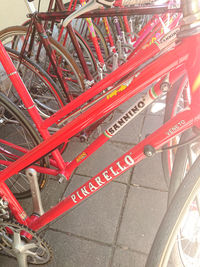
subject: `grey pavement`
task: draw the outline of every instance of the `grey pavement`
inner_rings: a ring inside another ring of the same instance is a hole
[[[50,224],[44,229],[42,233],[44,237],[49,243],[53,251],[53,256],[52,261],[43,266],[52,267],[143,267],[159,225],[166,209],[167,195],[167,187],[164,179],[161,161],[161,154],[155,156],[144,160],[138,164],[135,168],[128,171],[68,213],[63,215]],[[118,134],[97,151],[94,155],[83,163],[75,172],[70,183],[64,182],[60,185],[54,178],[50,178],[48,184],[42,193],[42,197],[45,210],[47,210],[101,170],[162,124],[163,114],[164,100],[162,99],[153,104],[153,106],[141,114]],[[79,142],[78,138],[74,138],[70,142],[64,156],[66,160],[70,160],[81,151],[86,145]],[[17,266],[16,262],[12,259],[5,256],[0,256],[0,266],[3,267]],[[116,112],[114,117],[116,117],[124,111],[128,105],[127,103]],[[29,208],[29,199],[22,203]]]

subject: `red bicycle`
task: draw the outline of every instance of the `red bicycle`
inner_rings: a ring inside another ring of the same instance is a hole
[[[199,136],[199,114],[198,103],[200,90],[199,75],[199,44],[200,40],[199,29],[199,22],[194,15],[200,11],[198,1],[190,1],[186,0],[182,2],[184,22],[176,39],[177,29],[164,36],[161,40],[142,50],[117,69],[53,115],[45,119],[41,117],[34,103],[26,89],[2,44],[0,42],[0,60],[22,100],[43,140],[40,144],[31,149],[26,149],[19,145],[15,145],[12,140],[7,141],[3,135],[0,140],[0,151],[4,158],[0,159],[0,163],[3,167],[0,173],[1,186],[0,190],[2,214],[3,220],[0,224],[1,246],[8,254],[16,256],[20,266],[26,266],[26,262],[39,264],[48,262],[50,258],[50,253],[47,243],[34,233],[65,212],[76,206],[146,157],[150,157],[159,152],[163,151],[163,145],[179,134],[189,129],[194,129],[195,137],[180,146],[195,142]],[[123,128],[158,97],[164,95],[180,78],[184,81],[188,76],[190,86],[191,104],[182,110],[158,129],[128,151],[68,196],[54,207],[44,213],[38,188],[37,173],[45,173],[55,176],[59,175],[69,180],[74,170],[106,142]],[[168,210],[167,221],[165,217],[162,227],[162,240],[156,239],[155,244],[160,244],[158,255],[156,245],[154,246],[147,262],[147,266],[167,266],[170,254],[174,245],[178,240],[180,248],[182,241],[179,237],[182,229],[181,221],[185,223],[185,215],[191,209],[198,211],[198,192],[199,187],[198,160],[191,168],[186,180],[180,188]],[[76,134],[111,112],[133,96],[151,86],[145,94],[105,130],[101,135],[70,162],[64,162],[62,156],[57,148]],[[4,182],[23,170],[30,182],[33,201],[33,213],[29,217]],[[35,130],[17,108],[4,95],[0,93],[1,109],[1,127],[5,126],[6,121],[16,122],[30,133]],[[52,136],[48,131],[48,127],[64,123],[66,124]],[[93,1],[80,10],[82,14],[87,8],[92,9],[98,5]],[[40,163],[42,159],[47,160],[47,164]],[[185,241],[192,242],[192,238],[185,238]],[[174,213],[174,208],[178,205],[179,210]],[[192,259],[200,254],[190,255]],[[195,243],[198,249],[198,237]],[[6,220],[14,218],[11,223]],[[127,3],[134,4],[134,0]],[[77,10],[76,16],[80,14]],[[107,5],[112,3],[107,1]]]

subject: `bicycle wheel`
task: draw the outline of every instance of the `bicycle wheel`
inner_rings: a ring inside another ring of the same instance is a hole
[[[39,136],[36,131],[31,124],[24,115],[5,95],[0,92],[0,159],[6,161],[14,161],[24,154],[26,150],[29,150],[39,144],[41,140]],[[31,195],[29,184],[26,178],[24,171],[23,171],[13,176],[6,181],[7,184],[11,190],[17,198],[25,198]],[[46,174],[39,174],[38,177],[39,188],[43,189],[46,182]],[[46,157],[39,161],[40,166],[48,166],[48,158]],[[0,170],[3,170],[7,165],[2,163],[0,166]],[[12,145],[18,145],[21,149],[15,147]]]
[[[174,84],[169,92],[168,92],[166,100],[166,104],[164,118],[164,123],[168,121],[169,119],[173,117],[179,112],[182,110],[186,109],[190,104],[190,92],[187,79],[184,75]],[[165,180],[167,185],[169,186],[170,182],[170,178],[172,170],[174,158],[176,151],[175,149],[171,150],[167,150],[162,153],[162,163]],[[179,140],[180,140],[180,136],[178,136],[174,138],[164,147],[175,145],[178,144]]]
[[[174,247],[171,256],[171,262],[176,266],[184,267],[182,266],[188,267],[193,265],[193,262],[196,262],[200,260],[200,254],[196,259],[194,254],[190,253],[193,252],[194,253],[194,248],[196,246],[197,251],[200,252],[200,242],[198,239],[194,247],[191,237],[187,234],[190,234],[196,231],[197,223],[199,226],[200,218],[198,213],[199,211],[199,194],[190,208],[187,216],[194,219],[189,220],[185,220],[183,230],[190,229],[190,231],[184,234],[184,242],[179,241]],[[172,175],[170,180],[170,184],[168,196],[168,204],[170,204],[174,196],[182,182],[186,174],[200,153],[199,146],[199,142],[197,141],[182,147],[177,150],[173,166]],[[181,138],[179,143],[182,144],[186,142],[195,136],[194,131],[190,130],[182,134]],[[187,237],[187,248],[185,248],[186,243],[185,238]],[[188,254],[189,247],[191,250]],[[179,235],[181,236],[181,232]]]
[[[63,96],[61,95],[59,90],[54,82],[44,70],[38,65],[26,57],[21,57],[19,53],[16,51],[7,47],[6,49],[23,81],[33,100],[36,105],[39,112],[42,118],[47,118],[53,114],[57,111],[63,106],[65,101]],[[4,71],[2,69],[1,74],[1,78],[0,82],[1,86],[1,91],[3,91],[13,102],[24,110],[25,108],[23,104],[11,82]]]
[[[85,89],[83,76],[81,71],[69,54],[66,49],[55,40],[51,37],[49,37],[50,44],[56,55],[57,63],[61,70],[63,75],[64,80],[68,86],[68,92],[63,92],[64,88],[60,89],[64,97],[67,93],[70,97],[72,99],[76,97],[82,93]],[[24,38],[27,32],[27,27],[23,26],[12,26],[14,27],[9,27],[1,31],[0,32],[0,39],[6,47],[10,47],[20,52],[23,42],[24,42]],[[35,61],[39,64],[46,70],[49,75],[53,78],[57,85],[60,85],[54,70],[45,51],[44,47],[41,48],[38,59],[36,57],[37,53],[40,42],[38,36],[36,36],[34,46],[32,53],[31,59]]]
[[[75,30],[74,31],[75,35],[78,42],[82,51],[84,58],[89,69],[91,74],[95,73],[97,69],[95,58],[88,44],[80,34]],[[64,45],[80,69],[82,68],[80,61],[72,42],[70,37],[68,34],[66,44]],[[59,32],[59,27],[58,29],[57,25],[54,25],[53,34],[52,33],[53,38],[57,40]],[[65,29],[62,35],[60,42],[62,45],[64,41],[64,39],[67,33],[67,29]]]
[[[185,157],[176,157],[178,163],[174,162],[174,169],[171,180],[182,181],[170,204],[161,224],[155,239],[148,258],[146,264],[147,267],[168,266],[184,267],[195,266],[199,266],[200,258],[200,241],[199,237],[200,233],[199,231],[200,215],[199,204],[200,182],[200,157],[198,157],[187,173],[183,181],[183,172],[178,172],[175,168],[175,164],[179,164],[183,168],[182,162]],[[186,168],[189,165],[185,165]]]
[[[105,61],[109,54],[109,49],[106,42],[103,34],[97,25],[93,22],[93,25],[97,38],[100,48],[102,55]],[[94,45],[93,45],[92,41],[87,25],[85,21],[83,19],[80,29],[77,29],[77,30],[81,35],[86,40],[92,51],[92,52],[96,58],[98,58],[97,57]]]

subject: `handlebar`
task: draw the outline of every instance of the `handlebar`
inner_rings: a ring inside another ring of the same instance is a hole
[[[32,14],[36,12],[36,9],[34,4],[34,0],[24,0],[25,3],[30,14],[31,13]]]
[[[63,22],[63,26],[66,27],[72,20],[85,13],[99,8],[103,6],[110,7],[114,5],[116,1],[117,5],[128,6],[132,5],[151,4],[155,5],[157,4],[161,4],[168,3],[169,0],[92,0],[87,3],[87,4],[83,6],[79,9],[74,12],[66,18]]]

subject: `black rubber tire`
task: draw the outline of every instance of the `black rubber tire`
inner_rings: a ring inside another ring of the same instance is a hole
[[[88,44],[77,31],[75,31],[76,37],[79,43],[84,55],[88,55],[85,57],[89,59],[88,60],[91,65],[92,75],[97,69],[95,58]]]
[[[200,186],[200,168],[199,170],[200,162],[200,158],[199,156],[191,167],[173,198],[164,217],[156,236],[152,247],[146,263],[146,267],[163,267],[168,266],[169,260],[171,260],[170,256],[175,244],[176,238],[180,230],[181,224],[185,218],[185,214],[186,215],[191,204],[199,192]],[[178,179],[178,173],[174,173],[173,179]],[[177,267],[178,265],[174,265]],[[170,264],[171,267],[171,261]]]
[[[190,150],[190,146],[189,144],[185,146],[183,146],[177,149],[176,154],[174,161],[170,182],[168,194],[168,205],[170,204],[175,194],[183,180],[186,174],[186,169],[187,167]],[[188,130],[182,134],[179,144],[183,144],[193,137],[194,137],[194,132],[193,134],[192,129],[190,129]]]
[[[38,106],[38,110],[41,110],[38,103],[37,98],[39,98],[39,92],[41,95],[41,101],[43,101],[41,104],[42,108],[41,115],[46,115],[45,118],[51,115],[57,111],[63,106],[65,105],[65,100],[59,89],[51,77],[37,64],[24,55],[22,58],[18,52],[10,48],[5,47],[8,53],[17,69],[33,100],[36,104]],[[48,101],[51,97],[51,106],[48,111]],[[49,111],[49,115],[44,113],[44,106],[47,106],[47,114]],[[17,96],[17,101],[19,101],[19,97]],[[45,101],[45,97],[48,99]],[[19,102],[14,104],[20,104]]]
[[[96,62],[95,58],[91,50],[89,45],[86,40],[82,37],[80,33],[74,29],[74,32],[76,36],[76,38],[79,44],[83,54],[84,58],[89,69],[91,74],[95,73],[97,69]],[[81,70],[82,68],[82,67],[76,51],[72,43],[70,36],[68,36],[67,39],[65,46],[71,56],[79,67]],[[63,46],[63,38],[65,37],[66,33],[66,31],[64,31],[62,35],[64,37],[62,38],[61,38],[60,42]],[[53,36],[56,40],[58,35],[59,30],[57,30],[57,33],[53,32]],[[84,74],[84,71],[83,72]]]
[[[65,65],[70,67],[70,69],[74,74],[76,78],[76,83],[72,82],[73,83],[69,84],[70,93],[73,97],[78,95],[85,91],[84,79],[81,71],[75,62],[64,47],[51,37],[49,37],[49,40],[51,44],[51,46],[55,51],[58,55],[62,57],[62,64],[66,64]],[[6,46],[10,45],[11,40],[12,42],[12,48],[18,51],[20,50],[24,39],[21,38],[26,35],[27,31],[27,27],[23,26],[12,26],[0,31],[0,39],[3,43]],[[46,56],[44,55],[45,59],[43,58],[36,62],[41,64],[41,66],[45,68],[45,64],[49,65],[48,60],[46,60]],[[49,73],[53,77],[55,76],[52,72],[51,74],[51,68]],[[66,93],[60,88],[62,94],[64,95]],[[30,59],[34,59],[33,55]],[[75,89],[75,84],[77,84],[77,85]],[[70,73],[69,71],[66,73]],[[57,79],[54,80],[57,81]],[[73,91],[76,90],[76,92]]]
[[[189,144],[187,145],[179,148],[176,152],[176,154],[173,166],[168,195],[168,207],[181,184],[192,164],[192,154],[194,155],[195,153],[195,160],[199,154],[199,151],[195,150],[196,151],[192,152],[193,148],[193,144]],[[176,244],[173,249],[171,256],[171,263],[178,267],[190,267],[190,264],[184,263],[184,259],[179,249],[184,250],[184,246],[181,246],[181,241],[180,244]],[[195,134],[192,130],[192,129],[187,130],[189,131],[184,132],[181,136],[179,144],[183,144],[195,136]],[[195,147],[199,146],[199,142],[197,141],[194,146]]]
[[[180,89],[180,87],[183,77],[181,77],[172,87],[168,93],[167,92],[166,103],[164,118],[164,123],[166,122],[174,116],[173,111],[177,104],[178,106],[179,97],[177,100],[177,95]],[[172,168],[172,166],[170,166],[169,161],[170,153],[172,153],[173,152],[169,150],[165,150],[162,154],[161,156],[162,164],[164,175],[165,181],[168,187],[170,183],[170,179]],[[169,144],[165,145],[165,147],[170,146],[172,141]]]
[[[0,126],[1,130],[0,131],[0,138],[7,140],[16,144],[19,138],[20,133],[22,133],[21,129],[25,135],[26,140],[29,140],[33,143],[29,144],[28,142],[27,146],[22,146],[29,149],[39,144],[41,140],[38,134],[27,118],[24,115],[21,110],[10,101],[5,95],[0,92],[0,107],[4,109],[4,113],[9,119],[13,118],[13,122],[7,122],[2,120]],[[29,187],[29,184],[26,184],[27,188],[21,192],[16,192],[15,188],[10,184],[17,181],[18,182],[24,176],[23,171],[15,176],[17,177],[12,177],[8,179],[7,183],[11,190],[17,198],[28,198],[31,194]],[[43,189],[46,183],[46,174],[39,174],[38,177],[39,189]],[[39,161],[41,166],[45,166],[49,165],[47,156]],[[5,128],[13,126],[16,121],[17,128],[11,128],[9,133],[13,135],[9,139],[8,128]],[[16,155],[20,156],[24,153],[17,152],[20,153]],[[7,145],[6,147],[7,151],[9,148]],[[2,169],[6,166],[1,166]],[[18,132],[14,130],[19,129]],[[19,187],[21,188],[22,182]],[[24,187],[24,180],[23,185]],[[14,151],[11,152],[14,153]],[[20,144],[22,147],[21,143]]]

